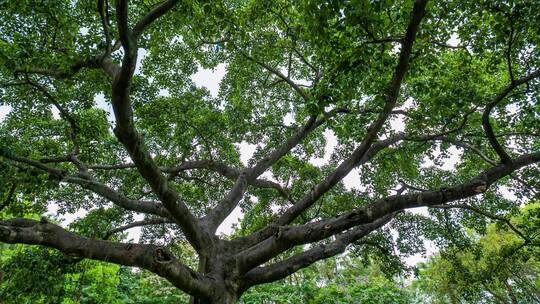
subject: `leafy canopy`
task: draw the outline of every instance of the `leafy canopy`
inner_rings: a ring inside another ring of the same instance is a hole
[[[282,279],[302,268],[348,250],[358,257],[387,259],[381,266],[389,273],[400,273],[403,257],[423,252],[422,240],[428,239],[443,247],[463,249],[471,245],[470,231],[483,234],[491,221],[506,221],[539,190],[540,136],[539,132],[540,16],[535,0],[497,2],[487,1],[277,1],[246,0],[200,1],[26,1],[0,3],[0,111],[4,112],[0,125],[0,242],[53,246],[66,254],[144,268],[169,280],[173,285],[202,301],[234,302],[250,287]],[[196,73],[224,69],[218,92],[212,92],[193,80]],[[230,236],[219,236],[218,227],[229,215],[240,212],[244,217]],[[538,244],[536,232],[520,228],[510,231],[529,244]],[[122,232],[135,227],[143,227],[139,243],[128,245]],[[76,212],[82,215],[68,226],[53,224]],[[253,145],[255,153],[243,163],[242,147]],[[430,211],[414,214],[405,210],[426,205]],[[509,191],[517,197],[512,200],[502,194]],[[38,222],[33,215],[49,216]]]

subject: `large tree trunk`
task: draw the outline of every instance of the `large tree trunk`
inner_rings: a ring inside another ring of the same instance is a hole
[[[236,304],[239,297],[239,295],[233,293],[223,292],[225,293],[220,293],[215,295],[213,299],[206,300],[193,297],[192,296],[189,303],[192,304]]]
[[[208,256],[199,256],[198,272],[208,274],[213,273],[212,277],[221,279],[216,279],[216,282],[219,282],[213,292],[210,299],[203,299],[191,296],[189,304],[232,304],[236,303],[240,296],[231,280],[229,276],[235,272],[231,267],[230,269],[231,264],[223,263],[223,261],[227,259],[222,258],[227,255],[217,249],[213,253],[213,257],[222,257],[220,258],[212,258]]]

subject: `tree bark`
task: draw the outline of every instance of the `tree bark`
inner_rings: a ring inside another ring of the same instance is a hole
[[[235,294],[229,293],[223,293],[225,294],[221,294],[213,299],[207,300],[192,297],[190,301],[190,304],[233,304],[237,303],[238,298],[240,297]]]

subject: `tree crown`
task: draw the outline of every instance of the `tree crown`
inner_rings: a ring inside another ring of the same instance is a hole
[[[538,46],[540,16],[532,0],[504,3],[455,1],[448,3],[417,1],[232,1],[204,2],[191,1],[137,2],[99,0],[95,3],[66,1],[5,3],[0,13],[0,63],[1,105],[10,107],[0,126],[0,185],[3,195],[0,242],[46,245],[74,255],[148,269],[170,280],[174,285],[196,297],[211,300],[229,293],[230,302],[251,286],[277,280],[322,259],[341,253],[351,244],[360,252],[372,250],[392,252],[394,246],[404,253],[419,253],[421,236],[440,242],[466,245],[462,227],[484,229],[486,220],[504,221],[499,214],[517,210],[518,204],[501,196],[501,190],[514,189],[519,200],[537,195],[539,151],[538,98],[540,50]],[[43,214],[54,206],[57,216],[85,209],[88,213],[66,228],[44,218],[40,221],[24,218],[29,214]],[[225,70],[217,94],[195,83],[193,75],[202,69]],[[218,227],[236,208],[244,218],[231,237],[218,236]],[[185,242],[200,256],[198,270],[188,267],[178,256],[178,244]],[[119,233],[137,226],[145,227],[139,244],[124,244]],[[431,217],[402,211],[406,209],[429,206]],[[241,146],[254,145],[254,154],[243,164]],[[538,241],[517,228],[513,231],[528,245]],[[343,183],[354,169],[354,188]],[[444,166],[450,158],[455,165]]]

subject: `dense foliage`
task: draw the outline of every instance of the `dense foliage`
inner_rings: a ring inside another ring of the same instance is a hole
[[[115,304],[139,303],[146,304],[160,303],[169,304],[188,303],[187,295],[178,290],[164,280],[146,271],[133,271],[117,265],[91,261],[66,261],[64,257],[56,251],[32,247],[13,246],[1,248],[0,252],[3,257],[1,272],[7,274],[0,284],[0,299],[4,299],[4,304],[27,303],[53,303],[72,304],[76,303]],[[340,259],[341,264],[338,269],[335,258],[324,264],[301,271],[287,280],[261,286],[249,291],[242,296],[239,303],[250,304],[273,303],[287,304],[302,303],[372,303],[376,304],[409,303],[413,300],[413,290],[387,279],[376,265],[367,267],[358,260]]]
[[[462,249],[453,246],[445,249],[424,264],[420,265],[418,282],[413,283],[425,294],[425,299],[432,303],[540,303],[540,251],[538,246],[530,246],[514,233],[513,228],[517,228],[537,234],[540,228],[540,206],[537,202],[524,208],[507,223],[493,224],[489,225],[484,235],[480,235],[470,231],[469,236],[472,240],[470,248]]]
[[[424,252],[425,239],[442,249],[440,254],[425,265],[424,274],[438,286],[422,285],[441,297],[478,300],[483,297],[527,299],[532,290],[500,291],[512,278],[486,272],[497,258],[510,250],[533,255],[540,242],[537,226],[520,225],[536,217],[532,202],[539,199],[540,127],[540,12],[537,0],[488,1],[280,0],[161,1],[95,0],[0,1],[0,239],[2,243],[36,245],[47,247],[3,247],[2,266],[19,281],[33,273],[33,267],[17,267],[34,263],[43,277],[24,294],[5,291],[23,301],[44,301],[43,291],[50,292],[52,301],[76,301],[103,292],[103,299],[113,299],[132,282],[149,282],[157,276],[169,281],[156,280],[168,292],[169,284],[192,296],[192,303],[233,303],[250,300],[278,288],[293,290],[291,297],[310,295],[310,301],[321,304],[331,298],[383,301],[388,297],[408,299],[398,283],[391,281],[406,270],[402,259]],[[373,261],[385,275],[356,285],[356,274],[330,280],[314,293],[297,291],[321,287],[316,279],[288,286],[279,283],[302,269],[345,252],[362,261]],[[218,92],[212,92],[194,80],[196,75],[224,70]],[[240,213],[243,218],[231,234],[223,236],[219,225]],[[517,271],[537,264],[536,260],[518,260],[510,254],[506,266]],[[138,240],[129,240],[124,232],[136,227],[142,229]],[[452,296],[440,286],[464,286]],[[469,278],[486,285],[469,292]],[[151,286],[139,283],[145,296],[153,295]],[[473,275],[463,277],[440,274],[463,274],[463,268]],[[93,281],[100,274],[111,279]],[[184,293],[170,291],[171,298]]]
[[[41,303],[45,304],[54,303],[68,304],[83,303],[108,304],[121,304],[134,303],[155,304],[159,303],[170,304],[187,303],[189,297],[164,280],[153,274],[144,271],[140,272],[134,272],[118,265],[88,260],[70,260],[57,251],[44,248],[16,246],[1,248],[2,260],[2,266],[0,270],[4,276],[0,284],[0,303],[8,304],[29,303]]]

